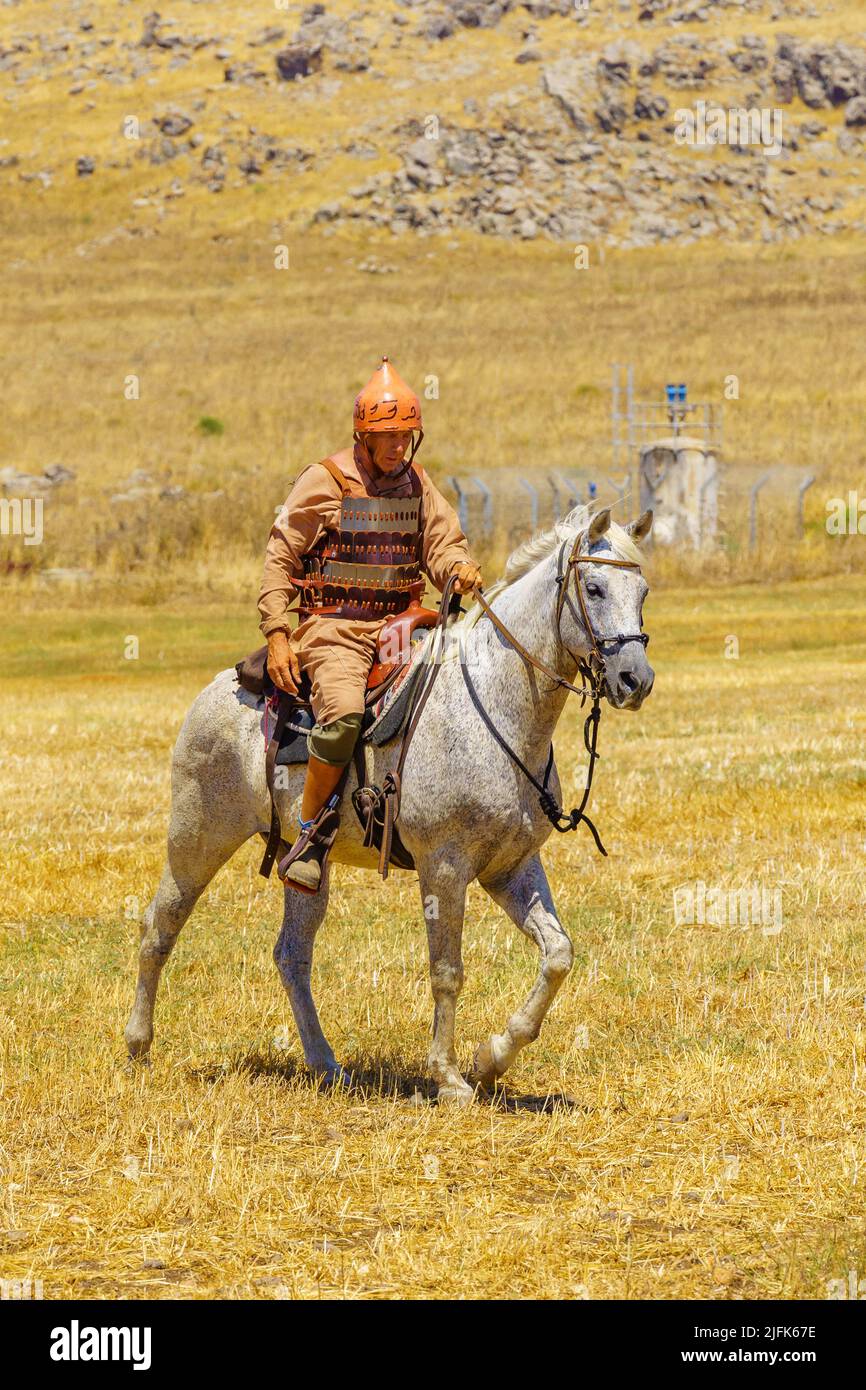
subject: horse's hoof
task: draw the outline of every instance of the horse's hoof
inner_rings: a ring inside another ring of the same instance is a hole
[[[340,1064],[335,1067],[328,1068],[318,1073],[322,1089],[353,1091],[359,1089],[356,1080],[352,1072],[345,1069]]]
[[[152,1062],[147,1051],[135,1052],[130,1049],[127,1056],[124,1061],[124,1069],[130,1073],[151,1069]]]
[[[149,1059],[148,1055],[152,1044],[153,1034],[149,1036],[143,1036],[127,1031],[124,1035],[124,1039],[127,1049],[129,1062],[147,1063]]]
[[[474,1102],[475,1092],[474,1088],[461,1080],[460,1082],[451,1082],[445,1083],[438,1088],[437,1095],[437,1102],[454,1104],[462,1108],[469,1106]]]
[[[476,1086],[488,1091],[493,1090],[500,1074],[497,1070],[495,1057],[491,1038],[479,1045],[474,1055],[472,1069],[470,1075],[470,1081]]]

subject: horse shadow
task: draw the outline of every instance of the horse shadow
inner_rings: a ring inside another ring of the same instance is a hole
[[[371,1098],[402,1102],[418,1107],[437,1104],[435,1084],[425,1072],[411,1067],[392,1055],[366,1053],[348,1058],[343,1066],[350,1080],[330,1084],[309,1071],[302,1060],[268,1048],[256,1047],[232,1055],[224,1061],[191,1068],[192,1077],[204,1084],[214,1084],[230,1073],[257,1078],[276,1079],[288,1085],[302,1084],[326,1094],[333,1092],[345,1094],[362,1103]],[[476,1091],[476,1103],[504,1114],[527,1112],[551,1114],[561,1111],[590,1114],[593,1107],[564,1092],[523,1093],[498,1083],[492,1092]]]

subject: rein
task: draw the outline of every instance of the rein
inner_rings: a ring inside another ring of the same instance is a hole
[[[395,828],[400,810],[403,771],[409,747],[440,669],[442,652],[434,647],[438,635],[440,639],[446,628],[449,616],[459,608],[460,598],[455,591],[455,579],[452,574],[447,580],[442,593],[436,622],[430,631],[428,659],[430,668],[421,677],[412,695],[396,764],[385,776],[381,789],[364,785],[363,749],[359,738],[355,751],[361,758],[360,766],[356,761],[357,787],[352,797],[356,812],[365,828],[364,845],[369,848],[374,842],[374,832],[377,822],[381,825],[379,871],[383,879],[387,879]]]
[[[549,789],[549,780],[553,765],[553,748],[551,744],[543,780],[539,782],[492,722],[471,681],[465,663],[461,657],[461,670],[471,701],[491,734],[510,759],[523,773],[539,794],[541,808],[555,829],[561,833],[573,832],[582,821],[587,825],[601,854],[608,856],[595,825],[586,814],[598,754],[597,746],[601,712],[601,698],[605,677],[604,649],[612,646],[617,650],[630,641],[640,641],[645,648],[649,639],[646,633],[599,636],[592,625],[581,586],[578,567],[581,563],[604,564],[618,568],[640,570],[640,565],[635,562],[581,552],[582,535],[577,535],[564,568],[563,561],[567,546],[565,541],[558,554],[556,581],[558,588],[556,608],[556,633],[560,644],[576,662],[582,683],[579,687],[563,678],[526,650],[495,614],[478,588],[474,593],[484,613],[521,658],[566,690],[579,696],[582,704],[591,697],[592,705],[584,723],[584,742],[589,758],[585,788],[579,805],[566,814]],[[590,641],[589,660],[574,656],[564,644],[561,633],[561,615],[565,602],[575,612],[567,594],[568,578],[575,570],[575,587],[580,609],[580,619]]]

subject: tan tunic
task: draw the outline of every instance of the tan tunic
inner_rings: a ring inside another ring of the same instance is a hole
[[[297,595],[293,580],[303,577],[302,559],[325,529],[339,529],[341,498],[337,483],[325,468],[313,464],[298,476],[272,528],[267,546],[263,582],[258,604],[264,636],[276,630],[290,630],[289,607]],[[367,675],[375,657],[379,635],[385,619],[366,621],[314,616],[298,626],[291,640],[302,669],[310,677],[312,710],[320,725],[363,711]],[[415,465],[422,482],[422,569],[440,591],[456,564],[472,561],[468,545],[453,509],[419,466]],[[332,455],[344,475],[373,492],[353,456],[351,448]],[[410,495],[412,491],[407,475],[386,496]]]

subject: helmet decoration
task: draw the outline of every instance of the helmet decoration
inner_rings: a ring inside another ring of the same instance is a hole
[[[391,431],[413,431],[422,429],[422,419],[419,399],[391,364],[387,356],[383,356],[381,364],[355,399],[353,422],[354,429],[358,434]]]

